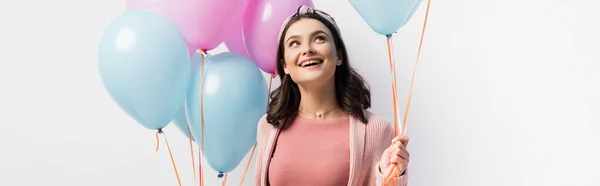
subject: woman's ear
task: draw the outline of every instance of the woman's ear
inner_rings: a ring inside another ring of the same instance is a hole
[[[285,74],[289,74],[286,63],[284,62],[286,61],[281,60],[280,63],[281,63]]]

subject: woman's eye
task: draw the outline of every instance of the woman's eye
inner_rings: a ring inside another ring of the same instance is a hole
[[[324,41],[325,39],[325,37],[321,36],[317,36],[315,39],[315,41]]]
[[[291,47],[299,44],[297,41],[293,41],[289,43],[290,48]]]

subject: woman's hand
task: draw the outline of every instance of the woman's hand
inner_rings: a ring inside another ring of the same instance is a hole
[[[410,156],[406,148],[409,140],[408,136],[397,136],[392,140],[392,144],[383,153],[379,162],[379,166],[382,172],[382,174],[386,176],[390,174],[388,173],[393,170],[396,165],[401,169],[397,171],[402,175],[407,168]]]

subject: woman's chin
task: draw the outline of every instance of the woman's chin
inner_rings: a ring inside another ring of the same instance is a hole
[[[332,74],[328,74],[322,71],[319,72],[315,71],[314,72],[308,73],[304,73],[297,78],[294,78],[296,83],[300,85],[305,86],[321,85],[329,80],[331,80],[333,76],[333,72]]]

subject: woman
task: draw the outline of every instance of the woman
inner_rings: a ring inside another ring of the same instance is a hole
[[[406,171],[409,155],[405,146],[409,139],[404,136],[394,138],[392,125],[378,116],[367,111],[370,106],[370,92],[362,78],[350,65],[346,49],[338,28],[332,17],[325,13],[307,6],[301,6],[298,11],[284,22],[279,38],[277,73],[282,85],[272,92],[266,115],[262,117],[258,124],[257,141],[257,162],[255,170],[255,185],[268,186],[312,185],[310,186],[341,185],[356,186],[375,185],[380,186],[384,184],[384,179],[398,164],[400,176],[398,180],[399,185],[406,185]]]

